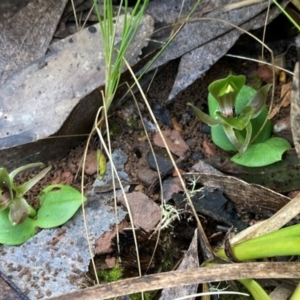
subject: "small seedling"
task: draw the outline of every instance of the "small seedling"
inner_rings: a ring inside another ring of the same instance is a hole
[[[25,242],[37,232],[37,228],[49,228],[59,226],[69,220],[75,213],[82,203],[82,199],[81,194],[72,187],[63,185],[51,185],[45,188],[39,196],[40,206],[37,213],[32,206],[28,204],[24,196],[33,186],[47,174],[51,167],[45,168],[37,175],[28,181],[20,185],[15,185],[14,180],[16,175],[30,168],[38,167],[42,167],[43,163],[34,163],[19,168],[10,173],[4,168],[0,168],[0,243],[10,245],[17,245]],[[85,196],[83,199],[85,201]]]
[[[212,139],[215,144],[222,149],[228,151],[237,151],[239,152],[230,159],[236,163],[250,167],[266,166],[280,160],[283,153],[291,147],[289,143],[283,138],[270,138],[272,125],[270,120],[266,121],[268,112],[265,102],[271,85],[266,85],[257,91],[250,87],[245,85],[246,77],[242,75],[237,76],[230,74],[227,77],[213,82],[208,86],[209,94],[208,99],[209,115],[205,114],[199,109],[190,103],[187,104],[192,106],[198,118],[212,127],[211,132]]]

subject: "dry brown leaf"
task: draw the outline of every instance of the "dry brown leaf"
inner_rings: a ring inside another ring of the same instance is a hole
[[[210,174],[189,173],[184,176],[193,176],[197,178],[197,182],[207,186],[220,188],[224,193],[228,197],[235,203],[237,208],[243,210],[256,213],[260,215],[268,214],[267,215],[272,214],[280,209],[289,202],[290,198],[287,197],[273,191],[257,184],[250,184],[244,181],[231,176],[227,176]]]
[[[269,119],[271,119],[277,114],[281,107],[286,107],[290,104],[291,100],[291,89],[292,83],[286,83],[281,86],[281,92],[280,96],[282,99],[282,101],[274,107],[269,115]]]
[[[174,116],[171,120],[174,130],[178,131],[181,136],[183,136],[183,132],[184,133],[182,128],[179,124],[176,118]]]
[[[300,195],[298,195],[289,202],[270,218],[262,222],[256,224],[246,229],[235,236],[230,242],[233,243],[241,242],[252,238],[272,232],[281,228],[296,216],[300,213]]]
[[[202,145],[203,147],[203,149],[204,153],[208,156],[216,156],[217,154],[217,150],[216,146],[212,143],[209,142],[205,140]]]
[[[189,148],[185,141],[183,140],[178,131],[174,130],[165,130],[161,132],[163,133],[162,134],[170,151],[176,155],[180,157],[182,157],[186,152]],[[159,133],[156,133],[153,138],[153,140],[154,144],[160,147],[165,148],[165,146],[161,137]]]

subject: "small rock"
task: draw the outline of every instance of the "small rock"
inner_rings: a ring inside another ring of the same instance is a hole
[[[172,195],[175,193],[178,193],[183,191],[183,188],[180,181],[179,177],[175,177],[173,178],[169,178],[163,181],[163,199],[166,201],[172,199]]]
[[[211,133],[211,129],[210,126],[204,123],[202,124],[200,129],[201,133],[206,134],[207,134],[207,135]]]
[[[260,66],[257,70],[257,76],[263,80],[264,82],[268,83],[272,83],[273,79],[273,72],[268,66],[264,65]]]
[[[105,260],[106,266],[107,264],[107,268],[111,269],[115,267],[116,263],[116,257],[107,257]]]
[[[96,151],[92,151],[88,153],[86,157],[85,168],[85,174],[88,175],[94,175],[97,171],[97,158]]]
[[[73,176],[71,172],[70,171],[66,171],[60,174],[52,180],[51,179],[51,184],[63,184],[70,185],[73,181]]]
[[[144,183],[146,186],[150,186],[157,177],[157,172],[154,171],[148,168],[144,168],[139,170],[137,175],[140,181]]]
[[[191,154],[191,158],[193,161],[197,161],[204,158],[204,157],[203,153],[199,152],[192,152]]]
[[[155,157],[157,161],[157,164],[159,168],[159,170],[157,170],[157,168],[154,157],[152,153],[153,152],[149,152],[147,159],[149,166],[153,169],[162,173],[165,173],[172,169],[173,165],[167,152],[165,149],[155,149]]]
[[[154,230],[156,225],[157,225],[161,218],[161,209],[157,204],[144,194],[140,192],[134,192],[126,195],[130,209],[133,219],[134,225],[139,227],[143,229],[148,232]],[[119,202],[126,207],[126,202],[124,196],[121,196],[117,198]]]
[[[165,125],[166,125],[170,128],[172,128],[172,123],[169,111],[163,106],[159,103],[153,103],[151,106],[151,108],[156,119],[161,122]]]

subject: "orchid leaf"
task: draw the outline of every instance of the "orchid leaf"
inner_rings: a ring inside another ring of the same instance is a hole
[[[5,208],[7,209],[0,211],[0,242],[1,244],[12,245],[17,245],[21,244],[25,242],[34,235],[35,235],[37,230],[33,219],[29,218],[28,218],[22,223],[18,225],[14,226],[11,223],[8,216],[9,214],[9,208]]]
[[[291,148],[289,142],[282,138],[276,137],[268,140],[263,143],[251,144],[247,149],[241,157],[238,153],[230,159],[237,164],[249,167],[259,167],[266,166],[281,160],[282,158],[282,154],[287,150]]]
[[[219,120],[215,119],[204,113],[199,109],[197,107],[190,103],[187,103],[187,105],[191,106],[196,114],[197,117],[203,122],[207,124],[212,127],[221,124],[221,122]]]
[[[50,165],[49,167],[48,167],[44,169],[37,175],[28,181],[21,185],[15,188],[15,189],[19,195],[23,195],[29,190],[39,181],[50,171],[51,167]]]
[[[271,84],[268,84],[260,88],[252,99],[247,105],[248,106],[252,106],[253,108],[253,118],[257,117],[260,113],[265,105],[269,90],[270,90]]]
[[[248,124],[249,123],[253,113],[253,109],[251,106],[247,106],[238,117],[227,117],[223,116],[220,112],[216,112],[216,114],[218,117],[218,118],[222,120],[222,123],[224,123],[238,130],[243,130]]]
[[[13,171],[9,174],[11,180],[13,181],[15,176],[20,173],[30,168],[41,167],[45,166],[44,165],[43,163],[39,162],[40,163],[36,163],[28,164],[24,166],[18,168]]]
[[[239,150],[240,155],[243,155],[246,150],[248,147],[251,139],[252,133],[252,127],[251,122],[249,122],[246,127],[246,136],[244,140],[244,142],[242,146]]]
[[[66,222],[75,214],[78,209],[86,199],[80,192],[70,186],[59,184],[55,184],[47,187],[43,190],[39,198],[41,205],[37,213],[36,226],[43,228],[49,228],[59,226]]]
[[[239,151],[239,149],[243,146],[237,138],[234,129],[230,126],[226,124],[223,124],[223,128],[226,135],[233,146],[234,146],[235,150]]]

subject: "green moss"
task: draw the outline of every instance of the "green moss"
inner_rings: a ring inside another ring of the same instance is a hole
[[[122,277],[123,273],[123,271],[121,267],[117,264],[116,265],[114,268],[110,269],[105,269],[107,270],[102,269],[98,270],[98,276],[101,283],[107,283],[116,281]]]
[[[144,292],[144,299],[146,300],[150,300],[154,299],[155,295],[156,295],[157,291],[147,291],[149,292]],[[142,299],[141,294],[142,293],[134,293],[136,294],[131,294],[130,297],[132,300],[140,300]]]

